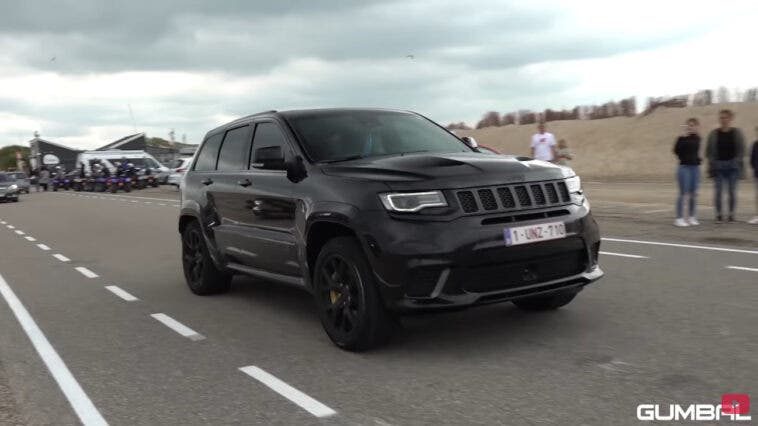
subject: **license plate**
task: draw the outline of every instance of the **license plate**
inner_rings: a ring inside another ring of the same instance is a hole
[[[563,222],[553,222],[519,227],[508,228],[504,229],[504,234],[505,244],[508,246],[518,245],[563,238],[566,236],[565,225]]]

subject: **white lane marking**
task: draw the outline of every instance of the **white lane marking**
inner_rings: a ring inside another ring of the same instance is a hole
[[[166,326],[184,337],[194,341],[205,339],[205,337],[179,322],[168,316],[162,313],[157,313],[155,314],[151,314],[151,318],[152,317]]]
[[[44,251],[49,251],[50,249],[50,247],[44,244],[37,244],[37,247]]]
[[[672,209],[660,209],[656,210],[651,210],[643,212],[645,214],[650,214],[657,213],[668,212]]]
[[[0,276],[0,292],[34,347],[79,418],[84,425],[107,425],[106,421],[94,405],[36,323],[27,310],[1,275]]]
[[[52,255],[54,257],[60,261],[63,262],[69,262],[70,260],[70,259],[63,255],[58,253]]]
[[[158,203],[159,206],[166,206],[166,204],[164,203]]]
[[[136,301],[139,300],[139,299],[117,286],[113,285],[109,286],[105,286],[106,289],[110,291],[117,296],[124,300],[128,302]]]
[[[758,251],[750,250],[719,247],[705,246],[682,244],[659,242],[638,240],[634,240],[614,238],[607,238],[603,237],[602,241],[621,242],[651,245],[655,245],[672,247],[687,248],[706,250],[751,254],[758,254]]]
[[[144,204],[152,204],[152,202],[151,201],[148,201],[144,202]]]
[[[83,275],[88,278],[96,278],[100,276],[97,274],[85,267],[76,267],[75,269]]]
[[[37,241],[36,238],[35,238],[31,236],[26,236],[25,239],[31,242],[33,242]]]
[[[14,229],[16,228],[12,225],[7,225],[7,228],[10,229]]]
[[[176,201],[175,199],[167,198],[148,197],[140,196],[113,194],[112,194],[110,199],[129,199],[129,198],[133,199],[146,200],[170,202],[171,201]]]
[[[730,269],[737,270],[754,272],[758,272],[758,268],[754,268],[737,266],[728,266],[725,268]]]
[[[337,414],[334,410],[293,387],[267,372],[255,366],[240,367],[241,371],[262,383],[274,391],[296,404],[316,417],[327,417]]]
[[[642,259],[647,259],[650,257],[646,256],[636,255],[619,253],[611,252],[600,251],[599,253],[602,255],[614,256],[631,258]]]
[[[0,221],[0,224],[5,225],[8,223],[5,221]]]
[[[15,230],[14,232],[19,235],[25,235],[25,232],[21,230]]]

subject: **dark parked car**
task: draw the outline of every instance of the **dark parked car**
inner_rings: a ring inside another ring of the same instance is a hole
[[[583,287],[604,275],[598,266],[599,232],[577,176],[569,169],[523,157],[500,156],[478,153],[473,139],[456,137],[429,119],[411,112],[367,109],[327,109],[258,113],[209,131],[185,178],[178,229],[182,238],[183,271],[191,291],[202,295],[228,291],[232,274],[245,274],[307,289],[313,294],[325,332],[341,348],[360,351],[382,343],[389,335],[398,315],[410,311],[457,308],[509,300],[525,310],[556,309],[570,302]]]

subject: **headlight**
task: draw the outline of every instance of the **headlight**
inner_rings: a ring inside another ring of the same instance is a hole
[[[18,189],[18,186],[16,184],[12,184],[8,186],[8,190],[10,191],[14,191]]]
[[[430,192],[407,193],[396,193],[380,194],[380,198],[384,206],[388,210],[398,212],[415,212],[428,207],[443,207],[448,205],[444,196],[441,191],[428,191]]]
[[[569,193],[580,193],[582,192],[581,181],[579,176],[575,176],[568,178],[565,180]]]

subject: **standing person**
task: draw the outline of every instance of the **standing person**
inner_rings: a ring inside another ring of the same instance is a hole
[[[737,181],[743,172],[744,138],[740,129],[731,127],[734,114],[731,110],[724,109],[719,112],[719,128],[712,130],[709,135],[706,148],[706,154],[709,164],[709,174],[713,175],[715,186],[715,197],[716,223],[723,223],[722,194],[722,187],[726,184],[728,192],[729,222],[735,222]]]
[[[532,157],[539,160],[552,162],[556,156],[556,141],[554,135],[545,131],[545,124],[541,121],[537,127],[539,132],[532,136],[531,149]]]
[[[571,151],[565,139],[559,139],[557,146],[558,147],[556,152],[557,164],[568,167],[570,166],[570,162],[573,158]]]
[[[753,224],[758,224],[758,138],[753,144],[751,152],[750,163],[753,169],[754,176],[755,180],[756,190],[755,198],[756,210],[756,216],[751,219],[748,223]],[[758,125],[755,129],[757,137],[758,135]]]
[[[696,210],[697,190],[699,185],[701,160],[699,153],[701,139],[698,132],[699,122],[696,118],[689,118],[686,123],[686,130],[685,135],[679,137],[674,146],[673,151],[679,160],[679,165],[677,171],[677,179],[679,187],[679,193],[676,204],[676,218],[674,222],[674,226],[682,227],[699,225],[696,215]],[[686,219],[684,215],[684,203],[686,197],[689,201],[688,206],[688,218]]]
[[[42,166],[39,176],[39,181],[40,185],[44,191],[48,191],[48,186],[50,182],[50,173],[45,166]]]

